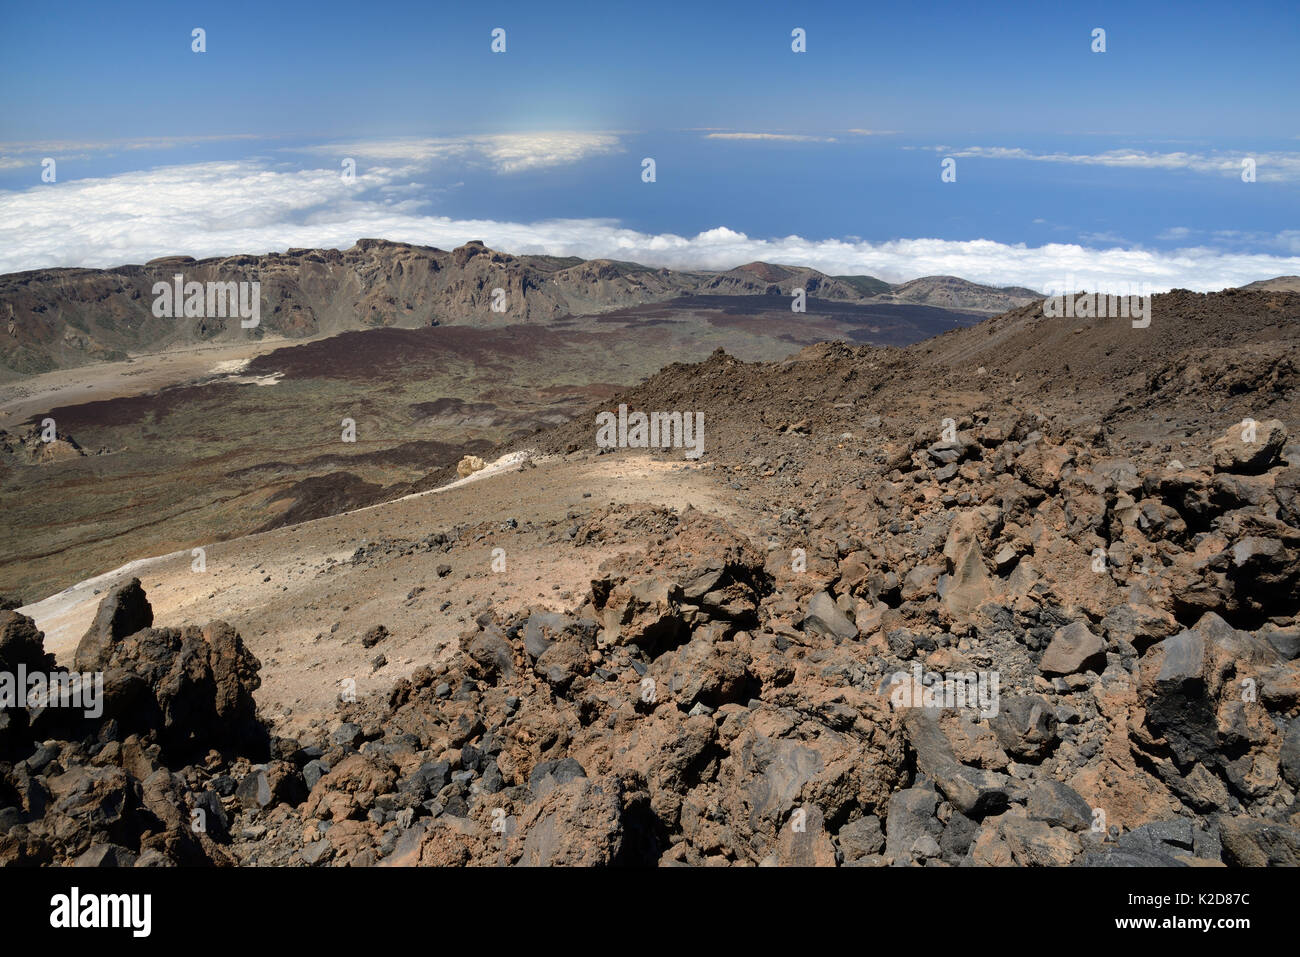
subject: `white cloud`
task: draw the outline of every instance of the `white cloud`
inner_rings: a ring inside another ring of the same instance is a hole
[[[833,136],[819,136],[808,134],[799,134],[768,132],[753,132],[729,130],[725,128],[691,128],[686,131],[706,133],[708,139],[743,140],[763,141],[818,142],[836,143],[838,139]],[[843,130],[833,131],[854,136],[882,136],[895,135],[898,131],[886,130],[875,130],[860,128],[852,128]]]
[[[1158,234],[1157,239],[1185,243],[1213,241],[1218,248],[1250,250],[1273,249],[1292,254],[1300,253],[1300,230],[1290,229],[1269,233],[1254,230],[1226,229],[1204,230],[1179,226],[1167,229]]]
[[[771,133],[759,132],[715,132],[706,134],[705,139],[752,141],[818,142],[829,143],[838,142],[834,137],[822,137],[798,134]]]
[[[1148,169],[1178,170],[1240,176],[1244,159],[1251,158],[1256,161],[1258,181],[1286,181],[1300,179],[1300,153],[1288,152],[1193,153],[1183,152],[1156,153],[1137,150],[1112,150],[1094,154],[1037,153],[1021,148],[993,147],[968,147],[957,150],[942,145],[930,149],[956,157],[1011,160]]]
[[[90,160],[90,154],[84,153],[70,153],[58,152],[51,156],[47,154],[38,153],[23,157],[0,156],[0,171],[28,168],[32,173],[33,179],[41,177],[44,171],[44,159],[53,158],[59,163]]]
[[[403,160],[422,165],[453,159],[484,159],[500,173],[512,173],[575,163],[593,156],[620,152],[624,149],[618,134],[608,132],[556,131],[481,135],[444,138],[403,138],[332,143],[283,150],[316,155],[386,160]]]
[[[935,274],[953,274],[978,282],[1046,288],[1072,279],[1086,287],[1143,282],[1158,290],[1178,286],[1207,291],[1283,274],[1300,274],[1300,233],[1277,234],[1270,245],[1283,255],[1229,251],[1198,245],[1172,251],[1051,244],[1034,247],[983,240],[965,241],[919,238],[872,243],[860,239],[754,238],[723,225],[692,236],[647,233],[624,227],[615,219],[557,219],[527,223],[431,216],[426,201],[408,194],[411,166],[361,166],[354,185],[343,184],[338,168],[288,170],[252,160],[176,166],[0,193],[0,272],[59,266],[113,266],[168,255],[211,256],[275,251],[293,247],[348,247],[364,236],[450,248],[477,238],[502,251],[632,260],[655,266],[724,269],[755,260],[811,266],[833,274],[870,274],[894,281]]]
[[[221,134],[218,135],[128,138],[109,140],[77,141],[57,140],[0,143],[0,151],[29,155],[43,154],[59,157],[73,151],[84,153],[96,153],[123,150],[132,151],[152,149],[159,150],[176,148],[182,146],[228,141],[271,139],[276,138],[255,134]]]

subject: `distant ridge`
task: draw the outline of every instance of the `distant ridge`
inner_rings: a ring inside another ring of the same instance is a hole
[[[840,302],[917,304],[990,316],[1031,302],[1041,295],[1020,287],[995,288],[952,277],[929,277],[895,285],[870,276],[831,276],[807,267],[755,262],[724,271],[673,270],[614,260],[507,254],[473,240],[452,250],[363,238],[349,249],[290,249],[282,253],[206,258],[171,256],[108,269],[59,268],[0,275],[0,375],[25,375],[212,341],[234,341],[268,334],[300,339],[374,327],[414,328],[432,325],[497,325],[546,322],[690,296],[788,296],[800,288],[811,298]],[[235,319],[194,317],[181,321],[153,316],[154,284],[173,281],[176,275],[199,282],[260,282],[260,325],[246,330]],[[506,311],[493,311],[494,290],[504,290]]]
[[[976,311],[995,313],[1043,298],[1043,294],[1020,286],[990,287],[952,276],[929,276],[894,285],[890,291],[880,298],[947,308],[958,308]]]
[[[1240,288],[1246,290],[1300,292],[1300,276],[1290,275],[1277,277],[1270,279],[1253,282]]]

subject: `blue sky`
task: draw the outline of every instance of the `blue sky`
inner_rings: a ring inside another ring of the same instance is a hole
[[[8,5],[0,14],[0,270],[137,261],[157,255],[261,252],[293,245],[347,245],[364,234],[448,246],[478,237],[508,251],[607,256],[674,266],[724,267],[760,258],[900,279],[938,272],[1040,287],[1069,279],[1209,288],[1300,270],[1300,4],[1143,4],[540,4],[332,3]],[[940,162],[955,159],[957,182],[940,182]],[[206,53],[191,52],[193,27],[206,29]],[[790,50],[795,26],[807,31],[807,53]],[[506,53],[489,50],[495,27],[506,30]],[[340,182],[343,159],[356,160],[356,181]],[[645,156],[657,162],[655,183],[640,179]],[[1097,27],[1106,30],[1106,53],[1090,50]],[[46,157],[56,160],[55,182],[40,180]],[[1256,162],[1256,181],[1242,182],[1241,161]]]

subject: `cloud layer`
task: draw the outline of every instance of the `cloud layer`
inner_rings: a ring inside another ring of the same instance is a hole
[[[837,142],[836,138],[797,134],[762,132],[714,132],[706,134],[705,139],[726,140],[754,141],[803,142],[811,142],[832,143]]]
[[[477,135],[442,138],[406,138],[345,142],[310,146],[291,150],[312,155],[360,158],[371,160],[402,160],[422,165],[449,160],[485,161],[498,172],[508,174],[575,163],[593,156],[621,152],[624,148],[618,134],[603,132],[559,131]]]
[[[1140,282],[1157,291],[1178,286],[1208,291],[1283,274],[1300,274],[1300,257],[1231,251],[1195,245],[1173,251],[1052,244],[1035,247],[982,240],[968,241],[916,238],[876,243],[849,239],[755,238],[721,225],[693,236],[646,233],[624,227],[615,219],[557,219],[527,223],[432,216],[424,198],[431,190],[411,184],[411,172],[425,163],[440,141],[398,141],[348,153],[325,147],[336,156],[351,155],[398,161],[392,166],[365,165],[352,185],[344,182],[337,168],[295,170],[258,161],[215,162],[168,167],[0,193],[0,273],[56,266],[105,267],[179,253],[198,257],[275,251],[293,247],[347,247],[363,236],[452,248],[474,238],[507,252],[626,259],[660,267],[723,269],[756,260],[811,266],[832,274],[870,274],[892,281],[948,273],[979,282],[1024,285],[1043,290],[1070,282],[1086,288],[1124,288]],[[488,136],[476,149],[502,172],[533,160],[538,142]],[[617,137],[586,141],[583,154],[617,147]],[[557,140],[548,156],[556,163],[573,148]],[[1276,245],[1281,251],[1300,252],[1293,241]]]
[[[1095,166],[1185,171],[1198,173],[1240,176],[1245,158],[1255,160],[1257,180],[1278,182],[1300,180],[1300,153],[1290,152],[1231,153],[1152,152],[1137,150],[1111,150],[1093,154],[1041,153],[1021,148],[968,146],[960,149],[938,146],[933,150],[955,157],[1026,161]]]

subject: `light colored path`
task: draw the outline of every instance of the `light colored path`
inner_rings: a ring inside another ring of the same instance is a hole
[[[614,535],[619,544],[574,545],[564,533],[610,505],[658,505],[682,510],[688,506],[736,520],[739,506],[707,468],[691,463],[658,460],[642,454],[580,455],[539,460],[535,468],[519,468],[523,453],[513,453],[467,480],[384,504],[207,546],[205,572],[194,572],[188,550],[137,561],[22,608],[45,634],[45,647],[67,665],[106,591],[122,581],[139,576],[153,607],[156,625],[174,627],[224,619],[236,627],[263,664],[258,702],[263,714],[288,731],[332,711],[343,679],[354,679],[358,696],[385,689],[417,667],[433,661],[489,606],[505,613],[534,606],[559,610],[581,602],[600,563],[620,551],[640,550],[642,535]],[[471,525],[475,532],[448,551],[398,548],[369,560],[351,561],[359,545],[392,541],[411,543],[458,525]],[[364,649],[358,637],[382,623],[391,635],[376,647]],[[493,548],[505,549],[506,571],[492,571]],[[380,653],[388,660],[377,671],[372,664]],[[444,578],[435,573],[439,565],[452,567]],[[513,517],[519,528],[504,527]]]

